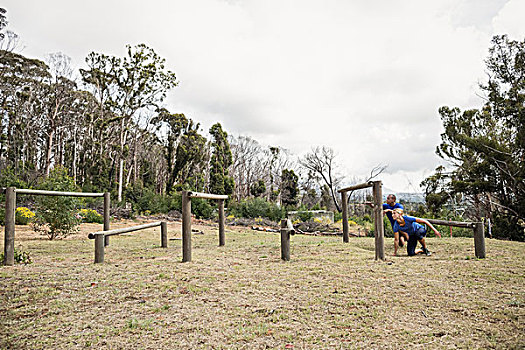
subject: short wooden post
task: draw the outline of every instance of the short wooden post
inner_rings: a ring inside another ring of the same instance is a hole
[[[482,222],[478,222],[474,224],[474,229],[473,227],[474,233],[474,234],[475,256],[480,259],[485,258],[486,256],[485,247],[485,243],[484,226]]]
[[[105,234],[103,233],[99,233],[95,234],[95,258],[94,263],[103,263],[104,261]]]
[[[382,259],[380,260],[385,260],[384,243],[384,227],[383,220],[382,197],[382,181],[374,181],[373,186],[374,208],[373,207],[374,215],[374,221],[375,225],[374,229],[375,233],[375,250],[376,254],[375,256],[375,260]]]
[[[218,201],[219,213],[219,246],[224,246],[225,244],[225,225],[224,204],[224,200],[220,200]]]
[[[15,187],[8,187],[6,190],[5,223],[4,250],[4,258],[3,265],[10,266],[14,265],[14,252],[15,230],[15,220],[16,200],[16,196]]]
[[[166,248],[168,247],[167,228],[167,222],[163,221],[162,223],[161,221],[161,246],[162,248]]]
[[[105,191],[104,196],[104,210],[103,208],[104,214],[104,226],[103,230],[105,231],[109,231],[110,229],[110,193]],[[109,245],[109,236],[107,236],[106,235],[104,244],[107,246]]]
[[[183,191],[182,194],[182,245],[183,255],[182,262],[191,262],[191,204],[191,199],[188,194],[188,191]]]
[[[290,231],[288,227],[288,219],[282,219],[281,222],[281,231],[280,229],[281,237],[281,259],[285,261],[289,261],[290,259]]]
[[[342,204],[342,213],[343,233],[343,242],[348,243],[349,241],[349,231],[348,216],[347,199],[347,195],[346,191],[342,191],[344,192],[341,192]]]

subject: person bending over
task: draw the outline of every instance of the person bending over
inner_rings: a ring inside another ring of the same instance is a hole
[[[383,208],[384,212],[389,220],[391,224],[392,230],[394,226],[394,220],[392,216],[392,210],[397,208],[404,209],[403,205],[399,203],[396,203],[396,196],[393,194],[388,194],[386,201],[386,203],[383,203]],[[393,229],[394,233],[394,245],[396,246],[402,247],[408,239],[408,235],[405,235],[397,233]]]
[[[403,209],[397,208],[392,211],[393,220],[395,220],[393,229],[394,233],[400,233],[402,232],[408,236],[407,247],[407,253],[410,257],[423,252],[427,256],[431,254],[426,245],[425,238],[427,232],[427,228],[420,224],[424,224],[432,229],[436,235],[441,238],[440,234],[428,220],[421,218],[412,217],[404,214]],[[422,246],[421,250],[416,251],[416,247],[418,240]],[[394,255],[397,255],[397,249],[398,247],[395,243],[394,251]]]

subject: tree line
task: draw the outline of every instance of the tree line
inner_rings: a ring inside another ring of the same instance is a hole
[[[171,197],[183,189],[230,195],[235,203],[257,198],[287,208],[342,210],[337,190],[344,183],[367,181],[380,175],[387,167],[375,166],[366,178],[344,178],[339,171],[335,152],[329,146],[314,147],[300,159],[279,146],[265,147],[250,137],[229,135],[218,122],[204,134],[198,122],[182,113],[168,110],[163,104],[168,92],[179,85],[176,75],[153,49],[143,44],[128,46],[123,58],[92,51],[85,59],[85,67],[74,72],[69,57],[61,53],[49,54],[44,61],[28,57],[16,52],[18,36],[7,29],[6,9],[0,9],[0,181],[2,186],[35,187],[56,168],[65,168],[77,187],[86,192],[110,191],[118,204],[129,202],[144,208]],[[439,110],[445,131],[436,153],[448,162],[421,184],[426,196],[426,205],[419,208],[419,214],[443,218],[452,216],[475,220],[491,218],[496,236],[524,240],[525,214],[525,107],[525,41],[513,41],[504,35],[494,37],[486,62],[488,81],[480,86],[486,103],[479,109],[462,111],[458,108],[443,107]],[[367,192],[354,193],[349,200],[366,201]]]

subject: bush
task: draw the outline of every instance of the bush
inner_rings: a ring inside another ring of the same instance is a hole
[[[101,224],[105,221],[104,220],[103,216],[101,215],[96,211],[92,209],[81,209],[78,213],[82,222],[85,223],[96,223]]]
[[[284,217],[284,210],[276,204],[269,202],[262,198],[250,198],[237,203],[232,202],[229,206],[229,214],[235,215],[236,217],[253,218],[264,217],[274,221],[277,221]]]
[[[31,257],[30,257],[29,253],[28,253],[24,251],[17,251],[15,248],[14,251],[14,259],[15,263],[22,263],[26,265],[32,263]],[[4,261],[4,253],[0,253],[0,263]]]
[[[75,197],[57,196],[58,197],[40,196],[36,196],[36,215],[32,224],[34,230],[48,236],[50,240],[62,236],[66,236],[77,231],[77,227],[80,223],[80,218],[77,214],[77,208],[80,203],[79,199]],[[42,181],[39,188],[44,190],[65,191],[72,192],[78,190],[74,183],[73,179],[67,175],[67,170],[61,167],[57,167],[51,171],[50,176]]]
[[[17,207],[15,211],[15,224],[20,225],[26,225],[35,217],[35,213],[34,213],[26,207]]]
[[[311,220],[313,218],[314,214],[310,212],[306,211],[299,211],[297,214],[301,221],[303,222],[307,222]]]

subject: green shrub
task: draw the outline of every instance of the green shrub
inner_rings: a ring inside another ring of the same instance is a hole
[[[15,263],[22,263],[26,265],[32,263],[31,257],[30,256],[28,252],[22,251],[18,251],[14,248],[14,259]],[[0,263],[4,261],[4,252],[0,253]]]
[[[33,228],[35,231],[47,236],[51,240],[61,236],[66,236],[77,231],[77,227],[80,223],[80,216],[78,216],[77,209],[81,201],[77,197],[55,196],[36,196],[36,215],[32,223]],[[51,171],[50,176],[42,181],[39,188],[44,190],[63,191],[73,192],[78,190],[74,183],[73,179],[67,175],[67,170],[61,167],[57,167]]]
[[[17,207],[15,211],[15,224],[20,225],[26,225],[35,217],[35,213],[34,213],[26,207]]]
[[[101,224],[105,221],[104,220],[103,216],[101,215],[96,211],[92,209],[81,209],[78,214],[79,214],[82,222],[85,223],[97,223]]]
[[[314,214],[310,212],[306,211],[299,211],[297,214],[299,218],[300,218],[302,222],[307,222],[311,220],[313,218]]]
[[[274,221],[280,220],[284,215],[284,210],[276,204],[267,201],[263,198],[250,198],[237,203],[231,202],[228,209],[229,210],[229,214],[234,215],[237,217],[252,218],[264,217]]]

